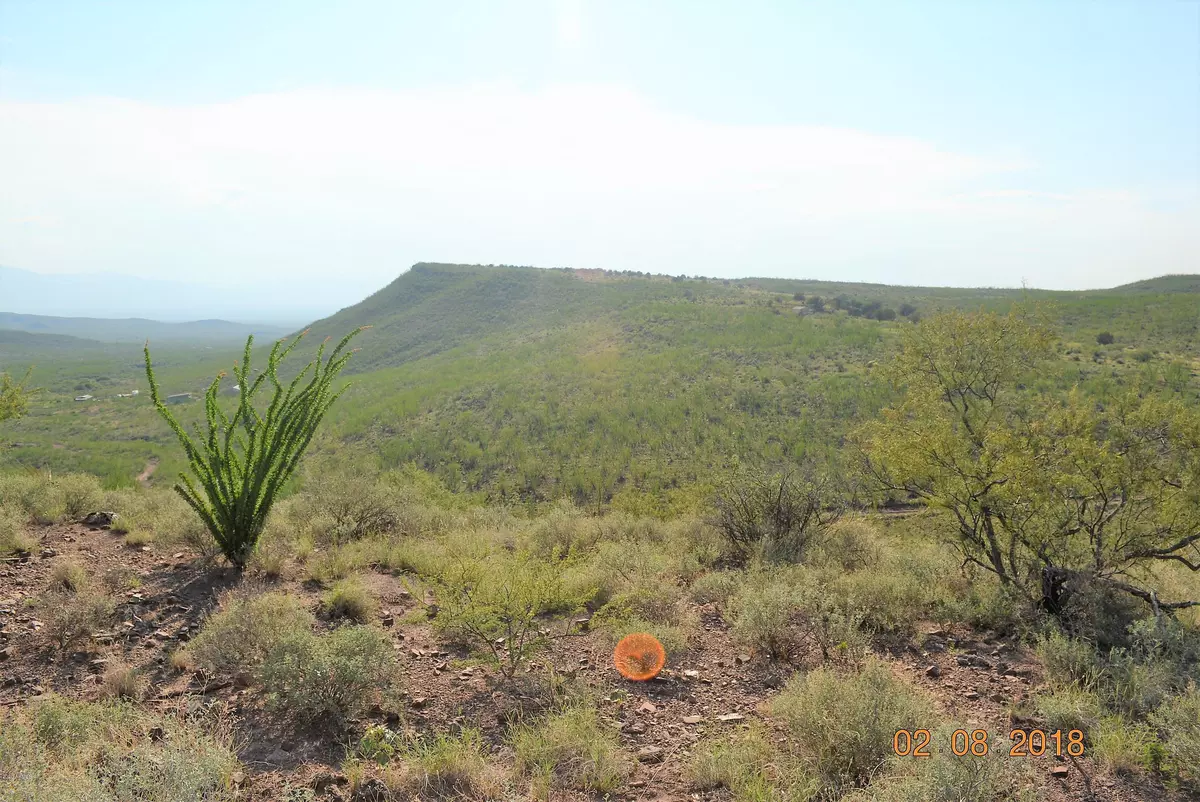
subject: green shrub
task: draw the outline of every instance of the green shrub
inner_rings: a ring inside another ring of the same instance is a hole
[[[711,571],[700,576],[693,582],[689,590],[692,600],[699,604],[713,603],[721,607],[725,607],[737,592],[745,576],[741,572],[731,571]]]
[[[577,706],[550,716],[536,723],[519,727],[512,733],[512,743],[519,769],[545,785],[545,789],[569,789],[598,794],[614,793],[631,770],[615,732],[601,723],[593,707]]]
[[[58,521],[63,515],[62,497],[49,474],[38,472],[0,474],[0,502],[22,514],[26,520],[39,524],[49,524]]]
[[[729,611],[732,617],[732,636],[741,644],[775,658],[787,658],[800,647],[800,633],[792,620],[799,606],[799,589],[787,578],[762,573],[746,579],[737,595],[730,600]]]
[[[161,716],[147,713],[121,702],[82,703],[52,696],[29,707],[0,713],[0,798],[48,802],[68,802],[81,799],[98,802],[177,802],[183,800],[230,802],[236,797],[229,780],[238,767],[227,723],[215,716]],[[150,737],[151,732],[159,732],[163,737]]]
[[[1011,760],[998,744],[994,744],[986,756],[955,756],[948,748],[955,728],[970,731],[974,728],[945,725],[934,732],[930,759],[900,761],[897,770],[875,780],[869,786],[844,796],[840,802],[992,802],[998,800],[1032,802],[1039,797],[1040,779],[1024,762]]]
[[[394,673],[393,650],[389,641],[378,631],[371,627],[349,626],[335,630],[327,635],[318,636],[306,630],[293,630],[280,639],[265,657],[257,673],[271,707],[288,717],[303,722],[317,721],[324,717],[343,719],[356,714],[366,707],[373,696],[385,688]]]
[[[1119,716],[1111,716],[1103,718],[1098,727],[1091,735],[1091,756],[1112,773],[1125,774],[1152,768],[1152,755],[1158,745],[1154,731],[1144,724],[1132,723]]]
[[[336,618],[345,618],[361,624],[371,622],[378,612],[378,602],[360,578],[350,578],[336,583],[323,597],[323,607],[327,614]]]
[[[1040,638],[1036,648],[1037,655],[1045,670],[1047,679],[1053,687],[1061,688],[1075,686],[1086,691],[1092,691],[1099,687],[1103,678],[1104,668],[1100,656],[1092,645],[1082,640],[1070,638],[1061,633],[1055,632]]]
[[[435,579],[436,595],[439,610],[433,622],[435,629],[444,636],[470,646],[496,666],[506,678],[511,679],[523,661],[548,642],[538,617],[549,610],[570,609],[576,606],[566,595],[557,566],[524,556],[495,554],[482,559],[462,560]]]
[[[176,435],[201,486],[199,491],[185,473],[174,488],[201,518],[227,558],[237,567],[244,567],[257,544],[276,496],[291,476],[326,412],[343,391],[333,392],[330,387],[353,353],[342,351],[361,328],[343,337],[324,362],[325,342],[319,347],[315,360],[302,369],[285,389],[278,377],[279,365],[303,338],[303,333],[284,348],[282,340],[275,343],[269,355],[266,370],[255,376],[251,373],[252,336],[248,337],[241,362],[233,369],[240,389],[238,406],[231,419],[217,401],[222,373],[210,384],[205,401],[207,436],[197,443],[183,428],[160,397],[148,345],[144,349],[146,372],[154,405]],[[254,407],[254,396],[267,380],[274,391],[264,415]]]
[[[84,568],[75,561],[67,559],[58,561],[54,564],[51,570],[51,583],[59,590],[70,592],[82,591],[88,585],[88,577]]]
[[[488,761],[482,736],[478,729],[466,728],[455,734],[441,733],[432,736],[414,735],[409,738],[404,749],[385,771],[383,780],[393,793],[424,799],[497,799],[503,790],[503,780]]]
[[[343,466],[322,471],[311,471],[305,486],[304,500],[311,512],[322,517],[324,536],[335,545],[391,532],[399,528],[401,515],[397,500],[386,484],[358,469],[349,469]]]
[[[1200,689],[1193,683],[1181,694],[1171,699],[1150,715],[1150,723],[1159,730],[1169,768],[1177,774],[1181,780],[1194,787],[1200,784]]]
[[[356,748],[357,754],[364,759],[373,761],[385,766],[404,746],[402,734],[394,731],[384,725],[370,725],[360,739]]]
[[[806,802],[814,797],[820,786],[817,779],[805,773],[800,765],[791,757],[778,751],[770,742],[769,735],[762,727],[754,726],[748,732],[710,737],[696,746],[684,771],[685,778],[692,787],[701,791],[729,790],[735,802],[767,802],[771,800]]]
[[[55,488],[61,500],[60,502],[64,517],[69,520],[77,520],[96,510],[103,498],[103,492],[99,479],[91,474],[72,473],[58,475],[54,480]]]
[[[94,633],[111,625],[116,603],[109,595],[97,590],[80,592],[52,591],[40,597],[38,605],[45,620],[47,637],[61,650],[67,650],[89,640]]]
[[[199,633],[185,650],[200,668],[217,673],[249,674],[255,670],[280,642],[294,632],[309,632],[314,622],[313,616],[298,598],[280,593],[271,593],[247,598],[231,598],[224,603],[221,610],[206,620]]]
[[[789,473],[771,476],[761,472],[747,472],[730,480],[714,499],[715,513],[711,523],[722,533],[732,557],[743,563],[753,558],[771,562],[803,562],[807,551],[839,517],[841,508],[840,500],[830,481],[811,473],[803,475]]]
[[[1038,696],[1035,701],[1038,711],[1045,721],[1047,730],[1062,730],[1081,729],[1087,736],[1095,731],[1106,712],[1102,702],[1096,693],[1069,685]]]
[[[871,659],[856,673],[845,675],[823,668],[794,677],[770,705],[771,711],[791,735],[799,758],[812,776],[819,778],[825,794],[833,798],[854,788],[865,786],[893,759],[893,738],[898,729],[928,728],[934,719],[931,705],[911,687],[895,677],[886,663]]]
[[[25,515],[6,505],[0,505],[0,556],[31,552],[37,544],[36,540],[25,531]]]
[[[851,518],[838,521],[832,525],[814,546],[811,562],[822,565],[835,566],[847,572],[873,567],[880,559],[880,535],[877,529],[868,522],[860,518]]]

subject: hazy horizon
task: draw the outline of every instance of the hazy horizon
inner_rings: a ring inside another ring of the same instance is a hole
[[[197,6],[133,3],[6,4],[0,18],[5,59],[0,72],[0,265],[44,275],[107,274],[167,280],[272,298],[279,306],[340,307],[357,302],[420,261],[597,268],[730,278],[765,277],[930,286],[1101,289],[1170,273],[1200,273],[1200,36],[1200,5],[1062,2],[969,6],[933,2],[747,3],[731,14],[687,4],[536,2],[398,6],[381,2],[241,4],[222,1]]]

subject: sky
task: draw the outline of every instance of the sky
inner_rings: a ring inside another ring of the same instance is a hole
[[[0,264],[43,273],[118,273],[305,298],[318,291],[330,304],[351,304],[419,261],[567,266],[724,277],[765,276],[933,285],[1098,288],[1168,273],[1200,272],[1200,4],[1197,0],[753,2],[586,0],[411,2],[348,0],[337,2],[0,0]]]

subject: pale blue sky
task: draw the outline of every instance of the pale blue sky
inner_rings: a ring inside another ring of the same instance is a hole
[[[415,260],[533,263],[715,275],[770,275],[908,283],[1095,287],[1163,273],[1200,271],[1200,3],[1182,0],[697,3],[693,2],[71,2],[0,0],[0,172],[17,177],[0,196],[0,263],[43,272],[105,271],[230,284],[285,270],[312,282],[335,266],[349,297],[374,289]]]

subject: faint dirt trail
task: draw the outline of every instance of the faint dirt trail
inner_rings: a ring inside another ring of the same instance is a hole
[[[159,463],[158,458],[153,458],[147,462],[144,469],[136,478],[139,483],[144,486],[148,486],[150,479],[156,470]]]

